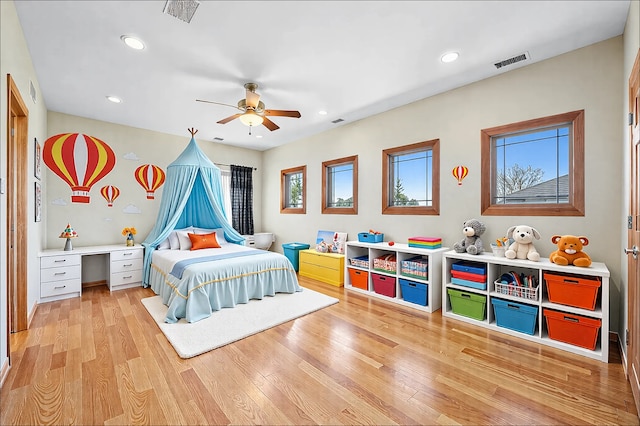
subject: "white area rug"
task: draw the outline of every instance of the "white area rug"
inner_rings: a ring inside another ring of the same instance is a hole
[[[266,297],[261,300],[252,300],[246,304],[239,304],[234,308],[227,308],[213,312],[209,318],[190,324],[183,319],[173,325],[163,322],[168,308],[162,302],[159,295],[140,300],[181,358],[190,358],[212,350],[310,313],[338,303],[338,299],[305,288],[302,292],[291,294],[278,293],[273,297]]]

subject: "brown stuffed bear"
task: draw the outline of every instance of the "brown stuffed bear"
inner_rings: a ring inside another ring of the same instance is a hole
[[[591,264],[591,259],[586,253],[582,251],[583,247],[589,244],[588,238],[583,236],[563,235],[565,236],[554,235],[551,239],[552,243],[556,244],[558,248],[556,251],[552,252],[549,258],[551,262],[561,265],[571,265],[583,267],[589,267]]]

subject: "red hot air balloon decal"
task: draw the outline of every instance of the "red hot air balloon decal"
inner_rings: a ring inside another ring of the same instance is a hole
[[[112,207],[113,203],[120,194],[120,190],[117,187],[110,185],[101,188],[100,192],[103,197],[107,202],[107,207]]]
[[[161,168],[155,165],[147,164],[138,167],[135,171],[135,177],[137,181],[147,192],[147,199],[154,199],[154,192],[165,182],[165,174]]]
[[[458,183],[458,185],[462,185],[462,180],[467,176],[468,172],[468,168],[464,166],[460,165],[453,168],[452,172],[453,176],[457,179]]]
[[[115,167],[116,157],[112,149],[104,142],[92,136],[76,133],[68,133],[52,136],[45,141],[42,154],[46,166],[70,186],[72,191],[71,202],[90,203],[90,190],[93,185],[107,175]]]

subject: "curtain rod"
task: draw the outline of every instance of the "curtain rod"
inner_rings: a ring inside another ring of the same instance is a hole
[[[230,165],[228,164],[220,163],[216,163],[214,162],[215,165],[220,166],[225,166],[230,167]],[[255,167],[253,167],[253,170],[259,170]]]

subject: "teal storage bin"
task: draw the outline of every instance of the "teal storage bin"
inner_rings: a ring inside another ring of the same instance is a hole
[[[295,271],[298,272],[299,270],[299,251],[304,250],[311,248],[309,244],[294,242],[292,243],[287,243],[282,245],[284,254],[289,260],[293,266]]]
[[[399,280],[401,288],[401,292],[403,300],[424,306],[426,306],[428,302],[427,284],[420,283],[413,281],[400,278]]]
[[[496,324],[501,327],[528,334],[532,336],[535,332],[538,314],[538,307],[515,302],[492,298],[491,301],[493,306],[496,319]]]

